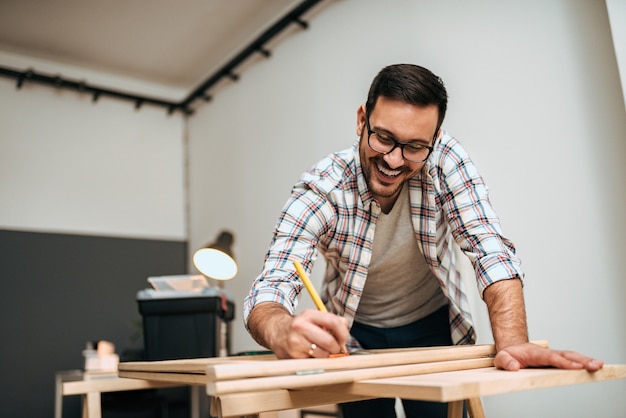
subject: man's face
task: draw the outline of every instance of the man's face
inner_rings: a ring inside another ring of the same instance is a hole
[[[371,149],[368,143],[368,134],[365,109],[363,105],[357,110],[357,135],[361,137],[359,151],[363,172],[370,192],[384,210],[391,208],[404,182],[416,175],[426,163],[422,162],[417,163],[408,161],[403,158],[401,148],[397,147],[391,152],[385,155]],[[419,106],[383,97],[379,97],[369,118],[370,129],[400,141],[432,146],[438,119],[438,110],[437,105]]]

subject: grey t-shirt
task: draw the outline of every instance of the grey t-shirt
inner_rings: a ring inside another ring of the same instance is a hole
[[[408,189],[405,183],[392,209],[388,214],[380,213],[376,226],[371,260],[363,293],[356,314],[355,321],[369,325],[386,328],[405,325],[427,316],[448,303],[435,277],[426,263],[417,243],[411,220],[408,196]]]

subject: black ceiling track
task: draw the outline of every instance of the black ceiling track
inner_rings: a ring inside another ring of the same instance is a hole
[[[106,96],[134,102],[136,110],[145,104],[149,104],[166,108],[168,113],[181,112],[188,116],[193,114],[192,104],[198,100],[207,101],[211,100],[208,91],[223,78],[228,78],[235,81],[239,78],[235,71],[237,67],[253,54],[259,53],[266,57],[270,57],[270,52],[263,46],[282,31],[295,22],[305,30],[309,25],[302,19],[302,15],[323,0],[305,0],[265,31],[250,44],[191,92],[180,102],[165,100],[91,85],[87,82],[67,79],[57,75],[42,74],[30,69],[20,71],[0,66],[0,76],[16,79],[16,86],[19,90],[26,83],[37,83],[52,86],[56,88],[67,89],[91,95],[93,101]]]

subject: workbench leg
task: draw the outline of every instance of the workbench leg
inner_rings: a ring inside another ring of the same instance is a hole
[[[448,418],[463,418],[463,408],[464,402],[465,401],[461,400],[459,401],[448,402]]]
[[[63,402],[62,385],[63,383],[61,378],[57,372],[55,387],[55,401],[54,418],[62,418],[62,410]]]
[[[83,418],[101,418],[101,392],[89,392],[83,395]]]
[[[200,418],[200,397],[205,395],[206,392],[202,390],[202,386],[192,386],[189,388],[190,392],[190,399],[191,415],[190,413],[191,418]]]
[[[480,398],[468,398],[467,403],[468,414],[470,418],[485,418],[485,415],[481,400]]]

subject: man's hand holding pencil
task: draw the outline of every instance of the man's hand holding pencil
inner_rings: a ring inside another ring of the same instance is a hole
[[[303,358],[312,357],[323,358],[347,355],[346,344],[349,337],[349,327],[346,319],[327,311],[300,263],[294,262],[298,274],[313,299],[317,309],[307,309],[295,316],[291,315],[283,306],[277,303],[267,302],[257,305],[251,312],[248,322],[250,330],[263,330],[262,333],[253,333],[252,335],[259,344],[273,351],[278,358]],[[269,322],[272,326],[258,326]]]
[[[317,308],[321,312],[328,312],[326,307],[320,297],[301,264],[297,261],[294,261],[293,263],[298,274],[300,278],[303,282],[306,288],[314,302]],[[342,344],[340,353],[330,354],[330,356],[335,357],[343,355],[349,355],[348,351],[345,344]],[[313,346],[316,344],[312,344],[312,348],[309,353],[311,357],[315,357],[311,352],[315,351]]]

